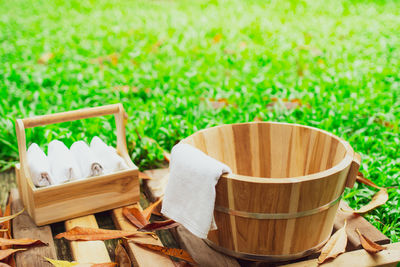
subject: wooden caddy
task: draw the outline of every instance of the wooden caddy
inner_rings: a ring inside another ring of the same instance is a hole
[[[62,221],[81,216],[132,204],[139,201],[140,193],[140,186],[138,176],[138,169],[131,160],[127,151],[124,118],[125,112],[121,103],[104,106],[35,117],[16,120],[16,129],[18,144],[20,163],[16,167],[16,177],[20,195],[23,203],[29,214],[37,225],[42,225]],[[114,114],[116,124],[117,136],[117,151],[126,162],[129,167],[129,169],[113,173],[70,182],[63,184],[41,188],[37,188],[33,185],[27,163],[25,129],[40,126],[95,117],[101,116]]]

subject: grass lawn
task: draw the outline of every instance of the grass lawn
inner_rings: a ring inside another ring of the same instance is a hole
[[[400,168],[400,1],[264,1],[167,1],[24,1],[0,1],[0,130],[0,168],[7,169],[18,160],[18,152],[13,120],[17,118],[114,103],[122,102],[129,116],[127,130],[129,149],[135,162],[142,168],[157,167],[163,160],[163,149],[168,150],[179,140],[200,129],[224,123],[252,121],[256,119],[306,124],[330,131],[350,142],[354,149],[362,155],[362,170],[367,178],[382,186],[389,187],[389,202],[366,215],[367,219],[395,242],[400,240],[399,186]],[[69,145],[77,139],[89,139],[96,134],[111,143],[116,141],[112,131],[113,117],[106,117],[27,130],[27,139],[44,145],[56,137]],[[354,189],[345,191],[345,198],[354,209],[368,202],[376,190],[359,184]]]

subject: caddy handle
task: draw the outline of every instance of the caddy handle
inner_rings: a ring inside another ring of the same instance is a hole
[[[26,118],[22,119],[23,124],[25,128],[30,128],[52,124],[83,119],[88,118],[101,116],[113,114],[118,113],[121,109],[123,110],[122,104],[112,104],[114,105],[99,106],[101,107],[86,108],[78,110],[64,112],[33,117],[31,118]]]
[[[359,153],[354,152],[354,156],[351,164],[350,167],[349,171],[347,175],[346,183],[346,187],[351,188],[354,186],[359,169],[361,162],[361,157]]]
[[[95,117],[114,114],[117,133],[117,150],[123,158],[129,157],[127,149],[125,128],[124,121],[127,116],[121,103],[115,104],[90,108],[45,115],[33,117],[31,118],[17,119],[15,123],[21,169],[25,174],[26,178],[31,176],[27,167],[26,146],[26,138],[25,129],[52,124]],[[132,162],[128,162],[129,167],[135,167]]]

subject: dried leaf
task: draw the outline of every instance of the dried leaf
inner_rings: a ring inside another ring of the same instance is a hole
[[[6,228],[7,229],[6,233],[3,233],[3,237],[6,238],[10,238],[12,237],[11,232],[11,226],[10,221],[7,221],[2,223],[2,228]],[[7,204],[5,209],[4,216],[10,216],[11,214],[11,207],[12,197],[10,193],[9,193],[7,201]],[[1,247],[1,249],[6,249],[9,247]]]
[[[346,229],[347,221],[345,221],[344,226],[337,231],[331,237],[326,244],[322,249],[321,254],[318,259],[318,263],[321,264],[327,260],[330,259],[335,258],[339,255],[344,252],[347,244],[347,236]]]
[[[239,48],[243,49],[246,48],[247,44],[247,43],[243,41],[239,43]]]
[[[220,42],[222,38],[222,34],[219,33],[217,34],[213,37],[213,43],[215,44]]]
[[[165,151],[163,151],[164,160],[168,162],[169,163],[170,162],[171,154]]]
[[[13,255],[8,258],[8,262],[7,262],[9,266],[14,267],[16,267],[16,264],[14,256]]]
[[[57,267],[73,267],[71,266],[80,267],[112,267],[117,266],[117,263],[113,262],[103,263],[84,263],[72,262],[61,260],[56,260],[45,257],[44,258],[54,266]]]
[[[22,210],[15,214],[7,216],[1,217],[0,218],[0,223],[3,223],[13,219],[19,215],[25,210],[23,208]]]
[[[180,262],[173,261],[174,266],[179,267],[189,267],[193,266],[193,265],[187,262],[183,261],[178,261]]]
[[[131,208],[124,207],[123,210],[123,215],[134,225],[138,228],[141,228],[150,222],[147,220],[139,209],[135,207]]]
[[[211,105],[214,109],[218,109],[224,107],[224,106],[228,106],[229,104],[228,100],[226,98],[222,98],[218,99],[210,98],[209,100],[211,104]]]
[[[163,198],[162,197],[160,198],[145,209],[142,213],[146,220],[149,220],[151,216],[151,215],[161,202],[162,202]]]
[[[67,267],[76,266],[79,264],[76,262],[70,262],[62,260],[56,260],[45,257],[44,258],[54,266],[57,267]]]
[[[115,250],[115,259],[119,267],[131,267],[132,265],[131,261],[125,249],[121,244],[122,243],[118,243]]]
[[[144,232],[132,231],[109,230],[105,229],[92,228],[80,227],[78,226],[66,232],[58,234],[55,238],[57,239],[64,238],[71,241],[75,241],[79,240],[82,241],[105,240],[120,238],[125,237],[131,237],[139,235]]]
[[[173,228],[178,226],[180,224],[170,219],[169,220],[161,221],[156,221],[152,223],[146,225],[138,230],[143,231],[150,231],[163,230]]]
[[[384,247],[374,242],[369,239],[364,235],[356,228],[356,231],[359,236],[362,247],[368,252],[371,253],[376,253],[378,252],[386,249],[386,247]]]
[[[0,250],[0,260],[3,260],[13,254],[19,251],[23,251],[27,249],[25,248],[22,248],[18,249],[8,249]]]
[[[395,125],[394,124],[387,121],[384,121],[384,120],[380,118],[376,118],[374,121],[379,124],[385,127],[389,128],[394,129]]]
[[[377,185],[368,179],[364,177],[362,173],[360,172],[359,172],[356,178],[356,181],[364,184],[375,188],[377,189],[381,189],[384,188]]]
[[[103,65],[104,62],[108,62],[115,66],[116,65],[118,64],[118,59],[119,55],[115,53],[105,56],[96,58],[91,60],[91,63],[97,63],[101,65]]]
[[[383,188],[381,188],[373,197],[371,201],[367,204],[359,209],[352,212],[359,214],[369,212],[377,207],[382,205],[386,203],[389,197],[387,191],[387,189]]]
[[[47,64],[50,60],[54,58],[54,54],[50,52],[46,52],[48,53],[43,53],[37,61],[37,63],[42,64]]]
[[[272,107],[281,102],[283,105],[287,110],[291,110],[301,106],[304,106],[301,100],[301,99],[296,98],[289,100],[287,98],[281,99],[281,100],[275,97],[270,98],[271,102],[266,106],[271,107]],[[311,106],[307,105],[305,106],[309,107]]]
[[[157,245],[143,243],[132,241],[134,243],[141,247],[149,249],[158,252],[162,253],[166,255],[175,257],[186,261],[193,264],[197,264],[196,263],[192,258],[189,253],[182,249],[173,248],[169,248]]]
[[[110,263],[99,263],[91,264],[90,267],[112,267],[117,266],[117,263],[113,262],[108,262]]]
[[[8,232],[9,229],[0,229],[0,232]]]
[[[21,246],[27,246],[44,245],[48,245],[40,240],[30,239],[24,239],[26,238],[18,239],[10,239],[0,238],[0,246],[10,246],[14,245]]]

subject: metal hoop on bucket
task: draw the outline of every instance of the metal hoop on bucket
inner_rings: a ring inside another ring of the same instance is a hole
[[[217,245],[208,239],[204,239],[205,243],[214,249],[218,251],[227,255],[246,260],[255,261],[269,261],[273,262],[286,261],[300,258],[305,257],[312,254],[322,248],[328,240],[329,238],[315,246],[305,251],[293,254],[281,255],[262,255],[246,253],[234,251],[225,248]]]
[[[231,215],[240,217],[258,219],[290,219],[307,216],[315,214],[323,211],[328,209],[333,206],[339,202],[342,196],[340,195],[338,198],[320,207],[318,207],[314,209],[292,213],[259,213],[233,210],[225,207],[219,206],[215,206],[215,210],[221,212]]]

